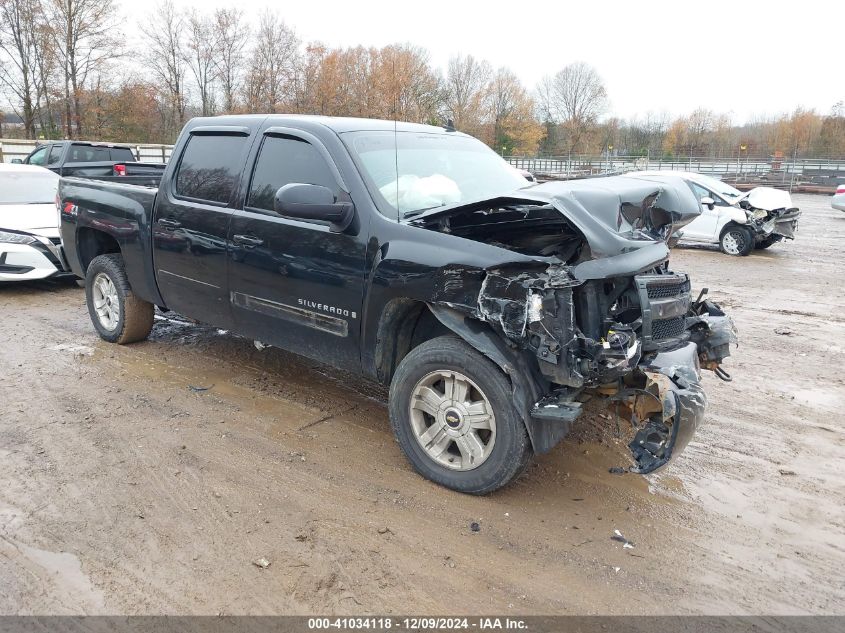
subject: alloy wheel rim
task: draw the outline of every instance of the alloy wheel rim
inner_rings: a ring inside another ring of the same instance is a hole
[[[496,423],[490,401],[477,385],[462,373],[450,370],[440,370],[428,374],[418,381],[412,392],[410,406],[410,419],[414,437],[430,459],[451,470],[464,471],[473,470],[482,464],[492,452],[496,438]]]
[[[741,251],[745,241],[742,235],[736,232],[731,231],[726,234],[723,241],[725,249],[729,254],[737,254]]]
[[[116,287],[110,278],[103,273],[99,273],[95,278],[92,285],[92,298],[96,314],[101,325],[106,329],[110,331],[114,330],[117,326],[120,315],[120,307],[118,295]]]

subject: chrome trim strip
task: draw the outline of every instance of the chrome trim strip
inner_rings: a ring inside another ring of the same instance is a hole
[[[257,297],[237,292],[230,292],[231,303],[235,306],[264,315],[281,319],[341,337],[348,337],[348,322],[343,319],[262,298]]]
[[[165,270],[159,269],[158,272],[160,274],[169,275],[175,277],[195,283],[203,285],[217,289],[220,289],[220,287],[216,285],[198,280],[185,276],[170,272]]]

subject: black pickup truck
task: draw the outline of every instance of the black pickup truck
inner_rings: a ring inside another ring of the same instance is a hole
[[[127,146],[105,143],[96,143],[81,141],[50,141],[34,149],[23,161],[15,161],[47,168],[61,176],[72,176],[102,180],[119,180],[126,183],[157,186],[165,169],[165,164],[138,162],[131,148]]]
[[[700,378],[702,367],[729,379],[720,365],[736,336],[730,319],[711,301],[691,299],[689,277],[669,270],[667,239],[701,210],[684,181],[661,183],[622,177],[532,185],[484,144],[454,129],[374,120],[276,115],[245,115],[194,119],[184,128],[158,189],[69,178],[60,181],[61,232],[70,266],[86,280],[87,305],[95,328],[104,340],[123,344],[145,339],[153,326],[155,305],[390,385],[389,417],[400,446],[418,472],[444,486],[479,495],[501,487],[523,471],[532,455],[550,450],[566,433],[589,397],[610,398],[632,421],[630,471],[648,473],[663,465],[684,447],[703,418],[706,401]]]

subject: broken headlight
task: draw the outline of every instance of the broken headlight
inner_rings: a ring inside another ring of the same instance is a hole
[[[765,220],[768,216],[768,212],[764,210],[760,209],[756,209],[750,213],[752,219],[757,220]]]
[[[4,243],[25,244],[30,244],[36,242],[35,238],[30,235],[6,231],[0,230],[0,242]]]

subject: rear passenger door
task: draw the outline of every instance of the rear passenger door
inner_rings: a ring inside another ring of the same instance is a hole
[[[199,127],[193,129],[182,148],[174,174],[159,190],[152,226],[153,259],[159,290],[168,308],[177,312],[220,327],[231,327],[232,318],[229,302],[226,271],[227,233],[232,207],[251,140],[249,128],[233,128]]]
[[[360,369],[360,328],[366,239],[357,220],[343,233],[332,232],[327,225],[280,216],[274,209],[274,198],[278,188],[290,183],[316,184],[330,188],[338,201],[351,201],[348,190],[328,152],[318,139],[306,133],[284,128],[270,128],[263,136],[249,184],[243,209],[235,211],[230,224],[231,259],[229,273],[232,306],[237,331],[263,341],[338,367]]]

